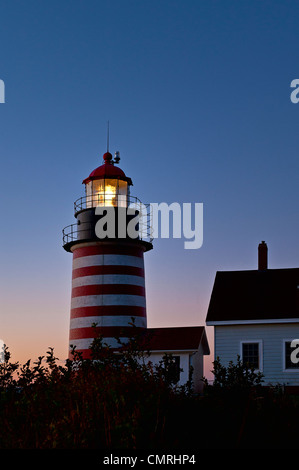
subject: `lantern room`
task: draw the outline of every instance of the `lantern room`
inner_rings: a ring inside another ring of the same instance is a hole
[[[115,207],[127,207],[129,198],[129,189],[132,184],[132,180],[126,176],[124,172],[118,167],[115,164],[119,162],[119,153],[116,152],[114,161],[110,152],[106,152],[103,156],[104,164],[97,168],[84,180],[86,196],[85,195],[86,208],[91,208],[99,206],[106,207],[112,206]]]
[[[128,233],[128,227],[131,220],[135,220],[136,216],[140,216],[135,224],[133,232],[137,237],[135,241],[139,240],[147,250],[152,248],[152,234],[151,209],[149,204],[145,205],[137,198],[130,195],[130,188],[133,184],[131,179],[118,167],[119,159],[119,152],[115,152],[114,159],[110,153],[106,152],[103,156],[103,164],[92,171],[88,177],[81,182],[85,185],[85,195],[77,199],[74,203],[74,215],[77,220],[75,224],[69,225],[63,229],[63,245],[66,251],[71,251],[76,244],[84,242],[98,242],[103,239],[96,232],[96,228],[100,219],[108,217],[108,208],[114,208],[114,211],[109,211],[109,217],[112,217],[111,222],[113,226],[113,238],[112,231],[105,233],[105,238],[112,238],[114,240],[128,238],[132,238]],[[97,211],[97,208],[104,208],[104,211]],[[105,218],[104,231],[105,231],[107,222]]]

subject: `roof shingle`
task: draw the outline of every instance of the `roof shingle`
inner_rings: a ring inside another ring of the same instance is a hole
[[[223,272],[217,272],[212,292],[206,320],[207,323],[211,322],[241,320],[255,320],[288,319],[299,318],[299,268],[290,268],[288,269],[276,269]]]
[[[191,350],[197,350],[201,342],[202,343],[204,354],[209,354],[209,348],[204,326],[194,326],[192,327],[182,327],[148,328],[145,333],[145,339],[148,348],[152,351],[168,351]]]

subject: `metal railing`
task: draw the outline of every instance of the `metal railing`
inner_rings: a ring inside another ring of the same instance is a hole
[[[116,194],[111,193],[107,192],[100,192],[96,194],[89,195],[83,196],[77,199],[74,203],[74,209],[75,215],[82,210],[95,207],[104,207],[108,206],[117,207],[127,207],[133,205],[142,206],[142,202],[136,197],[126,195]]]
[[[138,239],[144,241],[152,243],[153,239],[153,225],[152,208],[150,204],[144,204],[136,197],[123,196],[127,200],[122,199],[122,205],[116,205],[112,207],[123,207],[129,209],[133,209],[141,215],[138,221]],[[96,239],[95,230],[95,222],[79,222],[66,226],[63,230],[63,245],[81,240]],[[75,201],[74,206],[76,214],[82,210],[97,207],[97,205],[93,205],[98,199],[94,196],[84,196]],[[99,207],[111,207],[111,204],[106,206],[100,202]],[[117,232],[115,238],[119,238]]]
[[[80,240],[81,239],[88,239],[92,238],[91,233],[92,235],[92,228],[94,228],[91,223],[75,223],[65,227],[62,231],[63,237],[63,245]]]

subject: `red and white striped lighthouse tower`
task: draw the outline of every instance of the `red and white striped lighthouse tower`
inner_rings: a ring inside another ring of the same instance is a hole
[[[127,209],[133,206],[137,215],[139,205],[144,211],[145,206],[136,198],[130,197],[130,187],[133,183],[118,166],[119,156],[117,151],[114,159],[108,151],[103,157],[104,161],[102,165],[95,169],[83,182],[85,186],[85,196],[80,198],[74,203],[76,223],[68,226],[63,231],[63,246],[66,251],[73,253],[71,310],[70,317],[70,345],[76,346],[76,350],[83,353],[83,357],[89,357],[89,347],[95,336],[102,335],[105,343],[113,348],[118,346],[116,336],[124,342],[128,336],[133,316],[136,327],[143,329],[147,328],[144,264],[144,253],[152,248],[152,240],[147,229],[138,232],[138,236],[134,238],[130,237],[123,227],[118,231],[121,222],[127,224],[132,219],[132,215],[128,215]],[[108,230],[105,237],[99,238],[96,226],[112,207],[115,219],[115,232],[112,237]],[[120,213],[125,211],[125,217],[119,217]],[[143,214],[143,221],[148,219]]]

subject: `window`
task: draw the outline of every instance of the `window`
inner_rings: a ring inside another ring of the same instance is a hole
[[[284,340],[284,370],[290,371],[298,371],[299,373],[299,341],[298,339],[296,340]]]
[[[242,362],[257,370],[262,370],[262,345],[261,341],[242,341],[241,344],[241,356]]]

